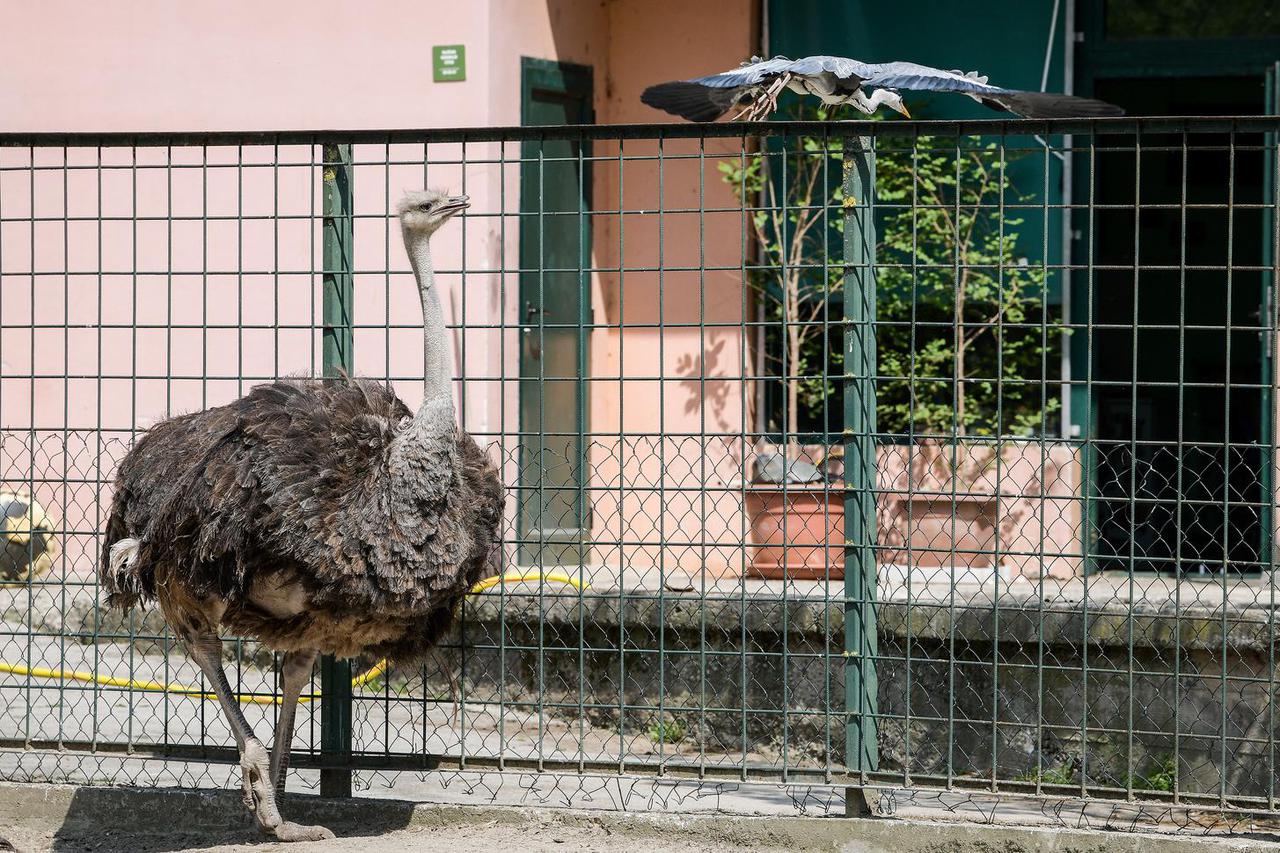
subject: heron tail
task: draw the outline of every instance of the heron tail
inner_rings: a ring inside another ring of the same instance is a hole
[[[986,96],[980,99],[985,105],[994,109],[1012,112],[1024,117],[1036,119],[1065,118],[1094,118],[1123,116],[1126,112],[1118,106],[1098,100],[1063,94],[1032,92],[1011,92],[1004,94]]]
[[[713,87],[686,81],[673,81],[650,86],[641,94],[641,99],[645,104],[691,121],[700,122],[710,122],[721,116],[736,103],[739,90]]]

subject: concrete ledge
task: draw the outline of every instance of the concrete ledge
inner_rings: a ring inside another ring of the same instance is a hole
[[[857,853],[933,853],[1052,851],[1056,853],[1140,853],[1155,849],[1168,853],[1276,849],[1264,836],[1200,837],[898,820],[789,817],[700,816],[496,806],[439,805],[380,799],[329,800],[291,794],[285,802],[289,819],[325,824],[341,836],[375,836],[411,827],[445,831],[473,826],[505,826],[534,836],[561,828],[598,833],[600,841],[621,849],[633,843],[698,845],[783,850],[841,850]],[[151,790],[35,785],[0,784],[0,826],[19,830],[55,832],[55,842],[94,841],[127,850],[132,841],[141,849],[163,849],[166,836],[199,837],[201,844],[253,841],[257,837],[236,791]]]
[[[1043,600],[1020,590],[1001,594],[997,601],[986,588],[961,589],[954,600],[880,601],[877,611],[880,634],[924,640],[950,640],[1035,644],[1043,638],[1047,644],[1090,644],[1108,648],[1166,650],[1220,650],[1225,643],[1234,650],[1266,653],[1272,644],[1272,621],[1264,608],[1229,609],[1225,618],[1221,610],[1191,605],[1176,611],[1170,601],[1162,609],[1142,602],[1131,607],[1127,601],[1090,602],[1087,609],[1080,601]],[[474,624],[541,624],[574,628],[580,624],[598,628],[699,631],[704,624],[726,634],[782,635],[820,639],[843,637],[845,604],[841,598],[754,596],[743,601],[734,594],[661,593],[645,590],[627,591],[621,601],[616,594],[594,592],[582,597],[558,591],[542,596],[523,594],[487,597],[468,605],[468,618]]]
[[[904,585],[882,579],[878,616],[880,634],[924,640],[951,640],[1031,644],[1091,644],[1102,648],[1198,651],[1269,652],[1275,640],[1270,588],[1240,584],[1229,598],[1204,599],[1205,584],[1182,583],[1187,595],[1181,602],[1165,589],[1145,591],[1131,603],[1126,590],[1111,580],[1095,580],[1086,597],[1083,585],[1050,584],[1043,599],[1036,585],[1022,580],[996,589],[991,585],[917,586],[908,602]],[[580,624],[605,631],[699,631],[707,625],[722,633],[805,638],[822,641],[842,638],[845,606],[840,584],[795,584],[785,596],[779,583],[746,580],[750,590],[710,589],[704,599],[698,590],[673,591],[642,585],[621,592],[600,585],[583,595],[563,587],[549,587],[538,595],[535,584],[516,588],[504,595],[490,594],[467,602],[467,623],[490,626],[532,624],[575,630]],[[158,608],[137,609],[126,615],[98,609],[92,587],[38,584],[31,593],[24,587],[0,587],[0,620],[8,629],[67,636],[82,643],[162,636],[166,629]],[[242,654],[250,659],[271,660],[252,642],[243,643]],[[134,640],[145,646],[157,645],[153,640]]]

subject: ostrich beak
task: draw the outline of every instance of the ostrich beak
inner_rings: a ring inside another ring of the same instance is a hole
[[[439,212],[452,215],[462,211],[469,207],[469,197],[465,195],[450,197],[445,203],[438,208]]]

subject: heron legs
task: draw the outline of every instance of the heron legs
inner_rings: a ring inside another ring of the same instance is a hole
[[[278,811],[272,779],[272,766],[271,757],[262,743],[256,737],[240,709],[238,697],[233,693],[222,666],[220,638],[213,631],[192,636],[187,642],[189,653],[199,666],[212,686],[228,720],[240,752],[245,804],[254,814],[261,829],[274,835],[281,841],[321,840],[334,837],[332,832],[321,826],[305,826],[284,821]]]
[[[790,81],[792,74],[784,72],[777,77],[741,111],[733,116],[731,120],[737,120],[745,117],[749,121],[761,121],[777,109],[777,99]]]

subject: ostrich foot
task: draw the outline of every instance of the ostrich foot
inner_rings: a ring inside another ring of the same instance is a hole
[[[336,837],[332,831],[320,825],[303,825],[285,821],[284,821],[274,830],[276,838],[282,842],[317,841],[332,839]]]
[[[261,742],[255,739],[246,742],[242,755],[243,787],[246,807],[253,813],[261,830],[284,842],[325,840],[335,838],[334,833],[323,826],[308,826],[285,821],[281,817],[276,803],[274,786],[271,781],[270,756]]]

